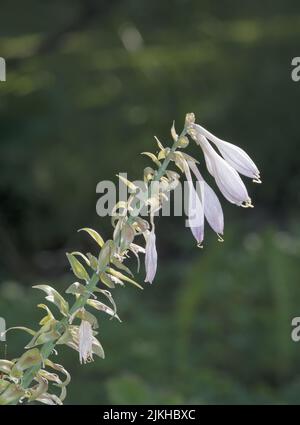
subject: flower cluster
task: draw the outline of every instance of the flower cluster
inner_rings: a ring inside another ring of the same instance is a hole
[[[195,116],[192,112],[186,115],[185,128],[181,136],[177,136],[174,125],[171,132],[174,140],[182,150],[189,145],[188,135],[202,150],[208,172],[212,175],[220,191],[229,202],[246,208],[253,207],[251,199],[248,194],[246,187],[239,174],[252,178],[254,183],[261,183],[259,170],[247,153],[239,147],[215,136],[203,127],[195,123]],[[215,192],[205,181],[198,168],[198,160],[182,152],[175,152],[169,157],[184,174],[188,183],[189,192],[188,225],[200,248],[204,239],[204,224],[205,218],[212,229],[217,233],[219,241],[223,241],[224,225],[224,217],[221,204]],[[146,281],[152,282],[157,269],[157,256],[154,229],[152,229],[151,236],[146,246],[146,270],[147,274]],[[154,160],[158,160],[160,156],[165,156],[165,150],[159,142],[160,152],[157,159],[154,155]],[[196,177],[198,191],[194,186],[192,174]],[[171,186],[172,180],[167,175],[167,188]],[[214,148],[211,143],[218,149],[219,154]],[[157,205],[161,205],[157,196]],[[163,177],[159,180],[162,182]]]
[[[79,352],[80,363],[92,362],[94,354],[104,359],[104,351],[100,342],[96,337],[99,326],[95,311],[120,321],[114,300],[110,291],[119,285],[131,284],[143,290],[141,285],[134,280],[134,275],[125,263],[131,253],[135,256],[140,267],[140,254],[145,254],[146,282],[152,283],[156,275],[158,259],[154,218],[171,191],[177,187],[181,173],[186,177],[189,192],[188,213],[188,224],[199,247],[203,243],[205,218],[221,241],[224,230],[224,219],[221,204],[213,189],[205,182],[198,168],[199,162],[183,151],[189,146],[189,139],[194,140],[202,149],[208,171],[213,177],[221,192],[228,201],[239,206],[252,207],[251,200],[239,173],[260,182],[259,171],[248,155],[240,148],[218,138],[196,123],[194,114],[187,114],[183,131],[178,136],[173,124],[171,131],[173,142],[172,147],[164,147],[157,137],[158,153],[144,152],[155,164],[155,169],[149,166],[144,169],[144,180],[147,196],[139,197],[138,189],[134,184],[123,177],[119,176],[131,191],[127,201],[118,202],[113,209],[112,218],[113,233],[112,238],[105,241],[97,231],[89,228],[80,229],[87,233],[96,244],[98,250],[94,254],[77,252],[67,253],[68,261],[77,280],[68,287],[65,294],[75,297],[75,301],[72,305],[57,291],[49,285],[41,284],[34,287],[44,292],[49,303],[53,304],[59,312],[58,318],[45,303],[37,306],[47,313],[40,322],[38,330],[21,327],[10,328],[22,330],[31,335],[31,339],[25,347],[25,351],[19,358],[12,360],[0,360],[0,404],[14,404],[24,401],[36,401],[48,404],[61,404],[66,396],[66,388],[70,381],[70,376],[63,366],[53,363],[50,358],[57,348],[65,345]],[[149,220],[140,217],[139,213],[145,205],[149,211]],[[140,236],[145,239],[145,245],[137,244],[135,239]],[[177,171],[167,169],[171,162],[177,167]],[[56,372],[66,376],[63,381]],[[109,304],[97,298],[105,298]],[[193,175],[196,180],[196,188],[194,184]],[[211,143],[217,148],[220,154],[214,148]]]

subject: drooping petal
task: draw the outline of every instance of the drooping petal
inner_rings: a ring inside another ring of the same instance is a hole
[[[139,253],[141,253],[145,254],[145,249],[137,244],[131,243],[130,247],[129,248],[130,251],[133,252],[133,253],[137,259],[138,266],[137,267],[137,272],[139,273],[140,266],[140,262]]]
[[[220,190],[225,198],[230,202],[242,206],[251,206],[251,201],[246,188],[237,171],[228,164],[211,146],[207,139],[203,135],[198,133],[196,137],[196,141],[201,147],[204,153],[205,157],[209,160],[210,166],[208,170],[213,176]]]
[[[220,202],[217,196],[211,187],[204,181],[204,200],[205,198],[204,207],[204,213],[207,220],[212,229],[219,235],[223,235],[224,231],[224,217],[222,207]]]
[[[224,217],[222,207],[220,202],[217,196],[214,191],[204,180],[197,166],[193,163],[189,163],[190,168],[202,186],[204,191],[204,215],[212,229],[219,235],[223,235],[224,231]]]
[[[186,176],[188,184],[189,189],[188,208],[188,225],[199,246],[200,246],[203,241],[204,237],[204,211],[203,202],[201,202],[193,183],[188,163],[185,160],[184,165],[184,169]]]
[[[145,234],[146,240],[145,257],[145,261],[146,275],[145,282],[147,282],[152,283],[155,277],[157,269],[157,258],[156,241],[156,237],[153,225],[152,228],[151,232],[147,231],[147,234]]]
[[[253,161],[245,151],[239,147],[231,143],[225,141],[215,136],[203,127],[197,124],[195,127],[197,131],[216,145],[224,159],[237,171],[241,174],[254,179],[255,182],[260,182],[259,175],[259,171],[257,167]]]
[[[189,188],[189,198],[188,217],[188,221],[190,229],[199,246],[203,242],[204,236],[204,210],[197,193],[192,182],[188,182]]]
[[[79,351],[80,363],[84,362],[85,363],[93,359],[93,333],[91,324],[87,321],[86,320],[82,320],[79,329]]]
[[[260,174],[258,169],[255,164],[249,156],[244,150],[239,147],[225,141],[221,141],[216,144],[224,159],[237,171],[241,174],[251,178],[256,182],[260,182]]]

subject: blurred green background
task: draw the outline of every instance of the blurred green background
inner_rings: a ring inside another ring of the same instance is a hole
[[[111,235],[110,219],[98,217],[95,210],[97,200],[96,185],[101,180],[116,179],[115,174],[126,170],[131,179],[140,178],[148,160],[138,153],[155,149],[153,135],[158,135],[165,145],[170,143],[169,130],[174,118],[179,130],[186,112],[194,111],[200,123],[221,137],[242,147],[252,156],[262,173],[263,185],[247,185],[256,209],[246,211],[223,202],[225,213],[225,243],[219,244],[207,226],[205,249],[198,250],[183,218],[160,218],[158,226],[159,273],[154,283],[141,292],[132,287],[115,289],[114,294],[123,323],[101,319],[100,338],[108,358],[80,367],[77,354],[66,347],[58,358],[72,374],[67,404],[140,403],[300,403],[300,344],[291,341],[291,318],[300,315],[300,199],[299,118],[300,84],[291,80],[291,59],[300,55],[300,8],[298,0],[247,1],[187,0],[161,1],[129,0],[61,0],[37,1],[2,0],[0,19],[0,56],[7,59],[7,81],[0,83],[0,244],[0,315],[6,318],[8,326],[31,325],[42,317],[35,305],[43,300],[42,294],[30,288],[32,284],[49,283],[62,290],[73,280],[64,254],[66,250],[91,250],[94,246],[76,230],[85,226],[94,227],[107,238]],[[7,354],[10,358],[18,355],[29,338],[18,332],[7,335]],[[192,146],[191,151],[203,164],[200,152]],[[0,357],[4,356],[5,346],[0,342]],[[142,282],[145,274],[143,269],[137,278]]]

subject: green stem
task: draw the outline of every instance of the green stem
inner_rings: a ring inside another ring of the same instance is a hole
[[[86,287],[86,292],[79,297],[75,302],[71,308],[69,312],[70,316],[76,312],[79,309],[84,307],[91,294],[95,289],[99,279],[98,275],[95,272],[92,277],[88,283]],[[22,386],[24,389],[29,387],[37,373],[41,369],[42,365],[41,363],[26,370],[23,376],[22,381]],[[45,360],[50,356],[57,343],[57,340],[45,343],[40,350],[42,358]],[[68,323],[68,318],[64,317],[63,319],[56,324],[56,328],[59,332],[63,331],[66,327]]]
[[[99,280],[98,274],[94,273],[87,285],[85,293],[79,296],[69,311],[69,316],[73,315],[75,312],[86,305],[87,301],[95,290],[97,284]],[[170,162],[172,154],[176,151],[178,144],[179,139],[187,133],[185,127],[180,135],[174,143],[169,153],[166,157],[161,165],[158,169],[156,175],[152,181],[159,181],[165,173]],[[43,364],[41,363],[26,370],[23,376],[21,383],[22,387],[25,389],[29,387],[39,371],[42,368]],[[42,357],[44,361],[50,356],[54,349],[57,343],[58,338],[54,341],[48,342],[43,345],[40,351]],[[68,317],[65,317],[56,324],[56,330],[61,334],[63,333],[68,324]],[[135,218],[132,212],[128,219],[128,223],[132,223]],[[140,210],[141,206],[140,200],[137,204],[137,209]],[[102,271],[105,269],[106,265],[105,265]],[[150,190],[150,184],[148,190]],[[14,404],[18,403],[16,401]]]
[[[186,128],[184,128],[180,135],[179,135],[177,139],[173,144],[168,154],[165,158],[163,162],[158,169],[155,176],[151,182],[155,181],[159,181],[164,175],[170,162],[172,158],[172,154],[176,151],[180,138],[186,135]],[[136,207],[134,211],[130,213],[127,223],[131,224],[134,222],[135,218],[138,214],[137,213],[142,209],[145,204],[145,202],[143,202],[143,203],[139,200],[136,205]],[[150,191],[151,185],[150,183],[148,186],[148,195],[147,199],[149,199],[151,195]]]

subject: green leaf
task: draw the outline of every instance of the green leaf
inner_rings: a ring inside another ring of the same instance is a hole
[[[155,139],[157,143],[160,150],[164,150],[165,148],[164,147],[156,136],[154,136]]]
[[[171,128],[171,135],[174,141],[177,142],[178,138],[178,135],[175,128],[175,123],[174,120]]]
[[[51,394],[46,392],[46,393],[43,394],[38,398],[35,400],[37,401],[47,405],[61,405],[63,404],[60,398],[54,394]]]
[[[33,336],[36,334],[36,331],[33,330],[29,328],[20,326],[15,326],[17,327],[12,327],[6,330],[4,333],[5,334],[10,331],[13,330],[21,330],[28,333],[29,334]]]
[[[69,294],[78,295],[83,295],[86,291],[86,287],[78,282],[75,282],[69,286],[66,290],[65,292]]]
[[[2,379],[0,379],[0,395],[10,384],[10,382],[6,380]]]
[[[87,256],[89,260],[90,264],[90,267],[95,271],[97,270],[98,266],[98,262],[97,258],[90,253],[88,253]]]
[[[66,386],[70,383],[71,379],[71,377],[67,370],[61,365],[59,364],[57,364],[48,359],[45,360],[45,365],[52,368],[53,369],[60,372],[61,373],[66,376],[66,377],[65,381],[62,382],[62,386]]]
[[[121,270],[125,271],[125,272],[133,277],[133,274],[130,269],[119,260],[117,258],[113,257],[111,261],[114,266]]]
[[[90,323],[90,324],[92,327],[92,328],[96,329],[99,327],[97,318],[91,313],[84,309],[81,309],[76,312],[75,316]]]
[[[116,313],[116,311],[112,309],[112,308],[97,300],[89,299],[87,302],[88,305],[94,308],[99,311],[102,311],[106,313],[112,317],[114,317],[118,319],[121,323],[121,321],[119,317]]]
[[[105,358],[105,354],[102,346],[100,342],[94,337],[93,338],[92,349],[93,353],[97,355],[98,356],[103,359]]]
[[[32,401],[36,400],[40,397],[41,397],[47,392],[48,388],[48,380],[44,377],[40,376],[40,373],[39,375],[36,379],[38,382],[39,383],[32,388],[31,387],[30,394],[31,394],[28,400],[31,402]]]
[[[120,175],[116,175],[130,190],[133,193],[135,193],[138,189],[139,188],[127,179],[124,177]]]
[[[70,254],[74,256],[79,256],[84,259],[84,260],[89,267],[91,266],[90,261],[84,254],[78,251],[75,251]]]
[[[55,289],[48,285],[37,285],[32,287],[43,291],[47,294],[46,299],[51,302],[55,304],[63,315],[66,316],[68,315],[69,307],[68,303],[67,302]]]
[[[99,254],[98,265],[98,270],[103,270],[105,266],[109,263],[113,252],[115,248],[115,245],[113,241],[111,240],[107,240],[109,241],[106,241]]]
[[[41,377],[46,379],[49,381],[53,382],[58,385],[61,385],[62,383],[61,379],[59,377],[56,373],[52,373],[48,371],[44,370],[46,369],[41,369],[38,373],[38,375],[36,376]]]
[[[195,162],[193,163],[199,164],[199,161],[198,161],[193,157],[189,155],[184,152],[181,152],[181,154],[184,158],[185,159],[188,161]]]
[[[108,290],[105,290],[97,288],[97,292],[99,292],[105,296],[109,301],[112,305],[115,312],[116,314],[117,310],[117,307],[113,298],[111,294]]]
[[[153,153],[149,152],[143,152],[140,154],[150,157],[151,160],[159,167],[161,166],[161,162],[158,159]]]
[[[111,277],[107,274],[103,272],[99,274],[99,276],[102,283],[104,283],[107,287],[111,288],[115,288],[115,283]]]
[[[52,329],[51,331],[44,333],[41,334],[36,340],[34,345],[39,345],[54,341],[60,337],[60,333]]]
[[[55,330],[55,326],[58,322],[55,320],[51,320],[53,321],[49,321],[44,325],[42,327],[25,347],[26,349],[31,348],[44,343],[47,342],[55,340],[55,339],[60,337],[60,334],[56,331]]]
[[[69,261],[74,274],[75,274],[75,276],[86,281],[87,283],[90,279],[90,278],[87,272],[83,266],[77,259],[75,256],[69,253],[66,253],[66,255]]]
[[[25,353],[19,358],[17,362],[12,369],[12,374],[13,376],[15,370],[21,371],[24,370],[28,369],[31,367],[41,363],[43,359],[42,358],[40,351],[38,348],[32,348],[31,350],[25,351]]]
[[[144,288],[132,279],[125,275],[120,272],[117,271],[109,267],[107,268],[107,272],[121,280],[124,281],[131,283],[141,289],[143,289]]]
[[[44,325],[50,321],[51,322],[55,320],[55,319],[51,311],[48,307],[47,305],[43,304],[38,304],[37,307],[43,309],[47,311],[47,315],[38,323],[43,326]]]
[[[13,366],[13,362],[12,362],[8,360],[1,359],[0,362],[0,372],[2,372],[6,374],[9,374],[12,366]]]
[[[103,239],[99,234],[99,233],[94,230],[90,228],[81,228],[83,229],[79,229],[78,232],[83,231],[87,232],[98,244],[101,247],[101,249],[104,244],[104,240]]]
[[[18,400],[25,394],[25,390],[15,384],[10,384],[8,388],[1,394],[0,399],[0,405],[7,405],[12,403]]]

